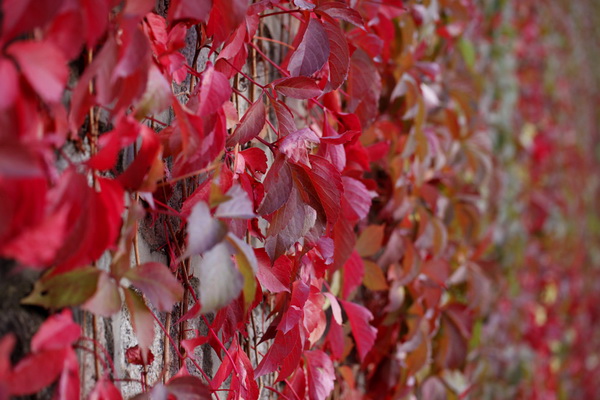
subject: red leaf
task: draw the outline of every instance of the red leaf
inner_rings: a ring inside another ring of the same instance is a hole
[[[116,164],[118,155],[121,149],[132,144],[137,138],[140,131],[140,124],[129,116],[124,116],[118,121],[115,129],[102,135],[99,139],[99,144],[100,150],[87,161],[87,165],[91,168],[102,170],[108,170],[114,168]]]
[[[362,362],[367,354],[373,347],[377,333],[377,329],[369,324],[373,317],[372,313],[363,306],[350,302],[344,301],[340,301],[345,310],[348,317],[361,362]]]
[[[328,60],[330,52],[329,43],[326,33],[320,21],[316,19],[310,19],[302,40],[291,57],[288,66],[291,76],[309,76],[320,70]]]
[[[267,156],[263,150],[255,147],[252,147],[247,149],[240,152],[239,155],[243,156],[246,165],[254,175],[257,172],[265,173],[268,167],[267,164]]]
[[[34,394],[49,385],[57,379],[62,371],[64,363],[70,348],[60,348],[31,354],[19,362],[14,368],[8,380],[11,395],[25,395]]]
[[[372,60],[366,53],[360,50],[356,50],[353,54],[351,58],[350,70],[348,76],[348,93],[350,100],[348,107],[349,111],[356,113],[359,118],[363,128],[368,127],[377,115],[378,109],[379,98],[382,86],[380,77]]]
[[[300,328],[297,324],[293,329],[284,334],[282,331],[278,331],[273,343],[259,364],[254,372],[256,379],[266,374],[276,371],[279,366],[282,366],[276,381],[284,381],[297,367],[301,357],[304,345],[301,336]]]
[[[345,3],[339,2],[322,2],[314,11],[319,14],[325,14],[336,20],[341,20],[355,25],[358,27],[364,27],[364,22],[359,12],[355,10],[349,6]]]
[[[330,73],[330,78],[326,91],[336,90],[338,88],[346,81],[350,66],[350,59],[348,43],[344,33],[337,23],[332,22],[328,19],[324,19],[324,28],[328,38],[330,49],[330,55],[328,61]]]
[[[279,132],[278,133],[280,137],[285,136],[297,130],[294,120],[293,114],[285,104],[284,102],[276,101],[272,103],[276,115],[278,127]]]
[[[302,318],[305,305],[309,295],[309,286],[301,281],[295,281],[293,284],[292,292],[289,306],[283,315],[280,322],[276,328],[284,333],[288,332],[297,325]]]
[[[63,369],[58,383],[55,395],[55,399],[60,400],[80,400],[80,387],[79,366],[76,353],[73,349],[69,349],[63,365]]]
[[[335,270],[344,265],[344,264],[353,251],[356,240],[356,237],[354,233],[353,226],[345,217],[339,218],[334,227],[333,233],[334,245],[334,261],[331,267],[333,271]]]
[[[19,85],[18,72],[11,60],[4,58],[0,58],[0,110],[4,110],[12,105],[16,99],[19,92]]]
[[[340,360],[344,354],[345,344],[345,336],[343,328],[335,319],[332,319],[329,326],[329,330],[327,334],[327,342],[332,353],[332,358],[336,360]]]
[[[208,343],[210,337],[206,336],[200,336],[193,338],[189,339],[185,339],[181,341],[181,345],[188,355],[193,355],[196,348],[197,347],[202,345]]]
[[[267,215],[273,213],[284,205],[289,198],[292,187],[292,177],[290,168],[283,156],[277,156],[265,177],[263,184],[265,189],[265,195],[262,202],[257,210],[260,215]]]
[[[22,72],[25,76],[30,84],[45,102],[58,102],[61,98],[67,81],[68,73],[67,62],[62,53],[52,42],[19,41],[14,43],[7,49],[7,53],[13,56],[17,61]]]
[[[291,281],[292,260],[286,256],[279,257],[272,266],[269,257],[264,249],[255,249],[255,253],[258,261],[258,266],[257,277],[262,287],[273,293],[290,292],[289,288]]]
[[[286,96],[298,99],[308,99],[318,97],[322,92],[314,79],[302,76],[295,77],[285,78],[276,83],[274,87],[278,92]]]
[[[183,288],[180,283],[171,272],[167,266],[157,262],[148,262],[130,269],[125,275],[131,282],[136,287],[142,291],[142,292],[159,311],[171,311],[173,305],[182,299],[183,293]]]
[[[206,29],[208,36],[213,36],[213,39],[215,46],[220,45],[244,20],[249,3],[245,0],[215,0],[211,11]]]
[[[226,141],[227,146],[232,146],[239,143],[241,145],[246,143],[260,134],[266,122],[266,109],[261,97],[258,100],[254,102],[246,112],[240,122],[240,123],[233,133]]]
[[[227,77],[222,73],[215,70],[211,63],[208,63],[202,75],[202,82],[200,86],[198,115],[205,115],[215,113],[222,106],[225,101],[229,100],[232,91]],[[199,4],[203,2],[195,2]]]
[[[284,206],[277,210],[273,216],[267,232],[267,239],[265,244],[265,248],[271,259],[276,259],[287,251],[289,247],[295,243],[312,228],[317,218],[317,214],[315,210],[303,202],[301,196],[296,188],[292,187],[287,201]]]
[[[344,200],[342,203],[342,209],[346,217],[350,220],[359,220],[364,218],[367,216],[371,206],[372,195],[361,181],[345,176],[342,179],[344,191]]]
[[[335,375],[332,361],[323,351],[317,350],[307,351],[304,354],[307,362],[306,366],[309,394],[309,400],[326,400],[334,387]]]
[[[147,365],[151,364],[154,360],[154,356],[152,352],[148,350],[148,358],[146,362],[145,362],[139,345],[136,345],[127,349],[125,353],[125,357],[128,363],[136,365]]]
[[[100,379],[94,388],[94,389],[90,395],[89,400],[122,400],[122,396],[119,390],[115,386],[112,382],[105,378]]]
[[[333,226],[337,221],[340,214],[340,207],[343,187],[341,177],[339,172],[330,162],[323,158],[315,155],[310,155],[309,158],[312,168],[305,168],[327,216],[327,222]]]
[[[193,0],[174,0],[169,4],[168,20],[170,24],[174,25],[174,22],[180,20],[189,20],[206,23],[212,6],[212,0],[205,0],[201,1]]]
[[[364,265],[362,259],[359,254],[354,250],[351,255],[344,265],[343,268],[343,281],[342,294],[343,298],[347,299],[353,290],[357,288],[362,282],[364,274]]]
[[[138,345],[142,352],[141,357],[148,365],[152,353],[149,350],[154,338],[155,333],[154,328],[154,319],[151,312],[146,305],[142,297],[131,289],[125,289],[125,300],[130,313],[132,326],[138,340]]]
[[[72,314],[70,309],[64,309],[61,313],[52,315],[41,325],[37,332],[33,337],[31,341],[31,351],[35,353],[45,351],[67,347],[71,346],[81,335],[81,327],[73,321]]]
[[[2,22],[2,34],[3,44],[16,36],[26,32],[32,31],[35,27],[42,27],[54,18],[57,12],[61,10],[64,0],[51,0],[40,2],[32,0],[4,0],[1,4],[3,17]]]
[[[142,125],[141,128],[142,145],[136,157],[129,167],[117,178],[124,188],[134,191],[143,191],[152,192],[155,190],[157,181],[162,178],[163,173],[162,152],[162,147],[158,135],[148,127]]]

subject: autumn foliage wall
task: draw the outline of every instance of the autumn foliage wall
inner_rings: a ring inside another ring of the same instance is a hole
[[[503,3],[462,1],[314,1],[174,0],[157,5],[151,0],[56,0],[40,2],[2,1],[0,76],[0,256],[44,272],[23,304],[45,307],[53,312],[31,340],[29,353],[19,361],[9,359],[16,338],[10,334],[0,339],[0,398],[36,393],[50,385],[60,398],[120,399],[126,386],[143,398],[358,398],[465,398],[485,387],[484,379],[503,380],[480,365],[485,346],[480,335],[505,293],[502,258],[496,253],[510,231],[498,225],[506,215],[505,198],[533,206],[525,221],[527,239],[545,225],[535,195],[504,197],[509,160],[497,154],[499,136],[488,117],[502,108],[498,97],[490,97],[492,70],[479,53],[497,44],[496,29],[508,23]],[[100,318],[111,318],[126,310],[138,344],[118,352],[103,346],[95,335]],[[526,160],[543,161],[557,137],[537,135],[532,155],[521,153]],[[206,370],[195,356],[203,345],[221,361],[214,371]],[[119,376],[114,368],[115,354],[124,354],[127,364],[137,365],[137,376]],[[143,239],[167,259],[164,263],[144,259],[138,248]],[[91,354],[94,367],[93,385],[85,386],[79,364]],[[163,337],[162,357],[156,357],[150,349],[156,336]],[[83,333],[76,319],[92,325],[90,336]],[[152,363],[161,372],[155,380],[146,373]],[[194,328],[199,320],[206,332]]]

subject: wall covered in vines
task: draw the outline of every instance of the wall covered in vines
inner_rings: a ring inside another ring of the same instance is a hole
[[[415,1],[219,0],[49,0],[41,2],[4,0],[1,4],[0,111],[0,399],[23,395],[65,399],[267,399],[533,399],[594,398],[600,391],[594,378],[600,367],[597,307],[600,222],[595,204],[598,194],[597,74],[593,69],[595,26],[593,2],[434,0]]]

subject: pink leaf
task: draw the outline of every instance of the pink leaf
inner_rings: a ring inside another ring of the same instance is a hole
[[[183,288],[180,283],[171,272],[167,266],[157,262],[148,262],[130,269],[125,275],[131,282],[136,287],[142,291],[142,292],[159,311],[171,311],[174,304],[182,299],[183,293]]]
[[[322,92],[314,79],[302,76],[285,78],[277,82],[274,87],[280,93],[286,96],[298,99],[308,99],[318,97]]]
[[[364,218],[367,216],[371,206],[372,195],[361,181],[345,176],[342,179],[344,190],[344,201],[342,204],[342,208],[346,217],[351,220],[359,220]]]
[[[60,400],[80,400],[80,387],[79,366],[76,353],[73,349],[68,349],[63,368],[56,390],[55,399]]]
[[[309,392],[309,400],[326,400],[334,388],[335,375],[332,361],[322,350],[314,350],[312,351],[306,351],[304,354],[307,362],[306,367]]]
[[[229,100],[231,93],[231,87],[227,78],[223,73],[215,70],[211,63],[208,64],[202,75],[202,82],[200,86],[200,91],[199,98],[200,104],[198,112],[201,116],[214,113],[221,107],[225,101]]]
[[[81,336],[81,327],[73,321],[72,314],[70,309],[64,309],[61,313],[55,314],[48,318],[40,327],[37,332],[33,337],[31,341],[31,349],[33,353],[67,347],[74,343]]]
[[[94,388],[94,389],[90,395],[89,400],[122,400],[122,396],[119,390],[115,386],[112,382],[105,378],[100,379]]]
[[[212,6],[212,0],[205,0],[201,1],[193,0],[173,0],[169,6],[168,20],[171,25],[174,21],[183,20],[190,20],[206,23]]]
[[[20,41],[13,43],[6,51],[16,59],[22,72],[25,76],[30,84],[45,102],[57,102],[61,99],[67,80],[68,74],[67,61],[57,47],[50,42]]]
[[[105,317],[109,317],[120,311],[122,302],[117,284],[113,278],[109,274],[102,270],[98,278],[97,288],[93,297],[92,297],[82,305],[82,308],[95,314]]]
[[[373,317],[372,313],[363,306],[350,302],[344,301],[340,301],[345,310],[348,317],[361,362],[362,362],[367,354],[373,347],[377,333],[377,329],[369,324]]]
[[[319,143],[319,138],[310,128],[303,128],[287,135],[280,141],[279,149],[288,159],[294,163],[310,166],[309,158],[307,149],[308,143]]]
[[[300,8],[306,10],[311,10],[315,8],[315,5],[312,3],[308,1],[304,0],[294,0],[294,4]]]
[[[227,146],[232,146],[236,144],[244,144],[256,137],[262,130],[266,122],[266,109],[261,97],[253,103],[242,118],[239,125],[233,133],[227,140]]]
[[[146,305],[142,297],[131,289],[125,289],[125,299],[131,318],[132,326],[138,340],[139,346],[142,352],[142,359],[148,364],[148,354],[154,338],[155,333],[154,328],[154,319],[151,312]]]
[[[325,31],[320,21],[316,19],[310,19],[308,25],[301,42],[291,57],[288,66],[291,76],[309,76],[315,73],[321,69],[327,61],[330,53],[329,42]]]

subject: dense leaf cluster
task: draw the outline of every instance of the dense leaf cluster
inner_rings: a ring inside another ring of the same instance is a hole
[[[503,159],[495,154],[487,117],[480,106],[488,87],[481,81],[486,67],[476,52],[490,40],[498,15],[471,1],[320,1],[172,0],[158,11],[153,0],[56,0],[39,2],[3,1],[0,70],[0,256],[44,272],[24,303],[58,311],[46,320],[32,340],[30,354],[11,366],[12,335],[0,339],[0,398],[34,393],[55,382],[58,398],[121,399],[121,376],[116,376],[112,358],[94,338],[83,337],[70,309],[85,310],[86,315],[111,317],[126,308],[139,345],[125,350],[126,362],[139,366],[139,398],[324,399],[329,398],[465,398],[483,374],[477,371],[481,326],[497,301],[498,264],[489,261],[502,216]],[[166,255],[166,264],[139,258],[140,224],[152,225],[154,249]],[[79,379],[78,352],[93,351],[98,377],[87,390]],[[533,193],[526,201],[533,213],[526,221],[530,236],[541,230],[548,212]],[[531,156],[537,169],[551,153],[550,135],[537,135]],[[199,346],[210,346],[221,362],[216,371],[205,371],[196,358]],[[150,348],[159,333],[173,356],[155,357]],[[162,381],[149,383],[144,372],[151,363],[162,363]],[[525,119],[537,119],[536,111],[522,94]],[[203,320],[207,334],[187,328],[190,320]],[[180,372],[169,376],[175,364]]]

